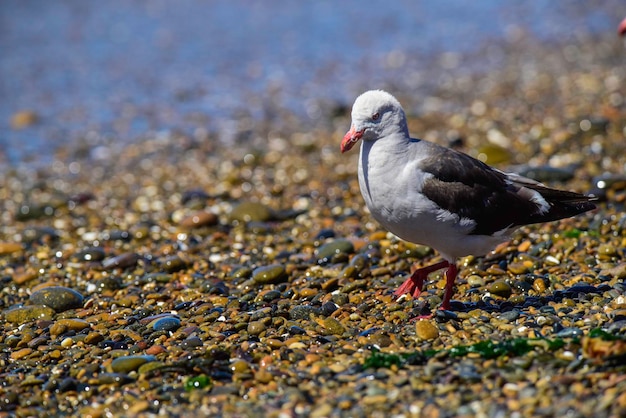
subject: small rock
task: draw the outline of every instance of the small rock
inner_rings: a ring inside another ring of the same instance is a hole
[[[22,245],[18,243],[4,242],[0,242],[0,255],[6,255],[21,251],[23,249]]]
[[[306,320],[310,319],[310,314],[316,315],[320,315],[320,309],[309,305],[296,305],[291,308],[289,312],[290,319],[295,320]]]
[[[439,335],[439,330],[430,320],[426,320],[422,319],[423,320],[417,320],[415,326],[416,334],[419,339],[424,340],[431,340],[437,338]]]
[[[328,317],[323,319],[322,323],[325,330],[329,333],[335,335],[339,335],[343,334],[346,330],[344,326],[336,319],[331,317]]]
[[[123,269],[134,266],[136,265],[139,259],[139,255],[135,253],[129,252],[114,257],[108,258],[102,261],[102,268],[108,271],[113,270],[118,268]]]
[[[511,286],[503,280],[498,280],[488,286],[487,289],[488,292],[501,297],[506,298],[510,297],[512,293]]]
[[[90,324],[86,321],[79,319],[60,319],[50,326],[50,335],[59,335],[69,330],[78,331],[90,327]]]
[[[266,326],[264,322],[262,321],[253,321],[248,324],[247,330],[250,335],[259,335],[266,330]]]
[[[243,222],[264,222],[271,219],[272,213],[270,209],[261,203],[253,202],[242,202],[232,210],[229,216],[229,221],[232,222],[238,221]]]
[[[288,276],[286,272],[285,267],[279,264],[270,265],[259,267],[253,270],[252,274],[252,278],[256,283],[263,284],[272,284],[279,283],[283,282],[287,280]]]
[[[142,365],[149,362],[156,361],[155,357],[151,355],[139,355],[135,356],[124,356],[116,358],[111,362],[111,368],[113,372],[118,373],[127,373],[138,369]]]
[[[4,312],[4,319],[9,322],[19,324],[42,319],[45,320],[52,320],[55,313],[53,309],[47,306],[37,305],[28,305],[30,306],[19,307],[10,309]]]
[[[167,316],[165,317],[156,319],[152,324],[153,331],[174,331],[181,327],[181,321],[177,317],[171,316]]]
[[[186,217],[182,219],[179,223],[181,227],[188,228],[199,228],[207,226],[212,226],[217,225],[218,221],[217,215],[211,212],[200,211]]]
[[[71,309],[83,307],[83,296],[78,291],[68,288],[60,286],[52,286],[40,289],[32,293],[29,299],[34,304],[47,306],[53,309],[57,312],[62,312]]]
[[[318,263],[323,264],[329,262],[338,254],[350,254],[354,252],[354,246],[352,242],[346,239],[337,239],[333,241],[325,244],[316,249],[315,254]]]

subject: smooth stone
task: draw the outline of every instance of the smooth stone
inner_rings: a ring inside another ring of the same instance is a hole
[[[104,249],[100,247],[89,247],[82,250],[75,254],[71,258],[79,261],[90,262],[99,261],[103,260],[106,256]]]
[[[29,299],[34,305],[44,305],[53,309],[57,312],[62,312],[71,309],[83,307],[83,296],[78,291],[68,288],[60,286],[53,286],[40,289],[32,293]]]
[[[311,314],[316,315],[320,315],[320,309],[309,305],[298,305],[291,308],[289,312],[290,319],[295,320],[306,320],[310,319]]]
[[[259,320],[260,321],[253,321],[248,323],[248,325],[247,330],[250,335],[259,335],[266,330],[266,326],[264,322]]]
[[[203,346],[203,342],[199,337],[193,336],[194,337],[189,337],[184,340],[180,343],[180,347],[184,349],[192,349]]]
[[[122,269],[128,268],[136,265],[139,259],[139,255],[132,252],[127,252],[129,253],[124,253],[117,256],[108,258],[102,261],[102,268],[107,271],[117,269],[117,268]]]
[[[51,320],[55,314],[55,310],[47,306],[37,305],[31,305],[14,308],[4,311],[3,315],[5,320],[12,323],[21,324],[32,321],[39,320]]]
[[[245,222],[264,222],[269,220],[272,216],[271,210],[263,204],[255,202],[242,202],[232,210],[229,216],[229,220],[231,223],[236,221]]]
[[[503,280],[497,280],[488,286],[487,289],[488,292],[501,297],[506,298],[510,297],[512,293],[511,286]]]
[[[88,333],[83,341],[84,341],[85,344],[94,345],[98,344],[99,343],[104,340],[104,336],[101,333],[93,331]]]
[[[131,377],[126,374],[122,373],[109,373],[105,372],[98,374],[96,380],[97,384],[101,385],[108,384],[125,384],[134,381]]]
[[[12,360],[18,360],[23,358],[29,355],[33,352],[33,349],[29,347],[25,347],[23,348],[13,352],[9,355]]]
[[[252,278],[256,283],[263,284],[274,284],[284,282],[287,280],[288,276],[284,266],[279,264],[272,264],[274,265],[262,266],[257,268],[253,270],[252,274]]]
[[[113,372],[118,373],[127,373],[136,370],[141,366],[146,363],[156,361],[156,357],[149,355],[138,355],[134,356],[124,356],[116,358],[111,362],[111,368]]]
[[[59,335],[69,330],[78,331],[90,327],[90,324],[86,321],[79,319],[60,319],[50,326],[50,335]]]
[[[182,219],[179,223],[182,227],[187,228],[199,228],[207,226],[212,226],[217,225],[218,221],[217,215],[211,212],[199,211]]]
[[[467,277],[467,282],[470,287],[474,288],[478,288],[484,286],[485,282],[484,278],[478,275],[474,274]]]
[[[543,278],[538,278],[534,280],[532,285],[533,289],[539,293],[543,293],[546,291],[547,287],[546,280]]]
[[[266,302],[270,302],[279,299],[281,296],[281,292],[277,290],[271,290],[262,295],[262,300]]]
[[[512,322],[519,318],[520,314],[519,310],[514,309],[513,310],[507,311],[499,315],[499,319],[506,322]]]
[[[530,269],[531,266],[528,265],[528,263],[520,262],[513,262],[508,264],[508,271],[514,274],[522,274],[527,273]]]
[[[326,331],[331,334],[335,335],[339,335],[343,334],[346,330],[346,328],[336,319],[332,317],[328,317],[323,319],[323,326]]]
[[[164,363],[160,361],[152,361],[142,364],[136,371],[140,374],[145,374],[158,369],[165,367]]]
[[[561,330],[555,334],[554,335],[555,337],[562,338],[570,338],[579,337],[583,336],[583,332],[581,329],[573,327],[566,327]]]
[[[19,208],[14,218],[18,221],[26,221],[40,219],[40,218],[53,216],[55,213],[55,209],[52,205],[45,204],[23,203]]]
[[[315,250],[315,254],[318,263],[325,263],[330,262],[332,258],[338,254],[349,254],[354,253],[354,246],[350,240],[344,239],[337,239],[333,241],[322,245]]]
[[[174,331],[181,327],[181,320],[173,316],[166,316],[168,317],[158,318],[153,322],[152,327],[154,331]]]
[[[250,278],[252,275],[252,269],[248,268],[250,267],[240,267],[234,270],[231,275],[233,278],[244,279]]]
[[[4,242],[0,242],[0,255],[6,255],[21,251],[24,247],[22,245],[18,243]]]
[[[431,321],[427,320],[417,320],[415,326],[416,334],[419,339],[426,340],[431,340],[437,338],[439,335],[439,330]]]
[[[169,273],[173,273],[181,270],[186,267],[186,262],[178,256],[169,256],[162,262],[161,266],[165,272]]]

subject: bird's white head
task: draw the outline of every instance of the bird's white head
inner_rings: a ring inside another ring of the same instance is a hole
[[[406,117],[403,108],[396,98],[387,92],[380,90],[372,90],[364,93],[357,97],[353,106],[351,115],[352,119],[351,128],[345,135],[341,144],[341,153],[345,152],[349,150],[360,140],[375,140],[392,134],[398,132],[408,135],[408,131],[406,123]]]

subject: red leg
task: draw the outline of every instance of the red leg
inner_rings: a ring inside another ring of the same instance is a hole
[[[450,264],[445,272],[446,284],[443,300],[441,305],[439,309],[442,310],[450,310],[450,301],[452,297],[454,290],[454,285],[458,270],[455,263]]]
[[[438,263],[418,269],[393,293],[397,296],[409,293],[414,297],[418,297],[422,291],[424,281],[430,273],[448,267],[447,273],[453,265],[454,267],[454,276],[456,276],[456,266],[444,260]],[[448,282],[447,280],[446,289],[447,293]],[[452,278],[452,285],[454,282],[454,278]],[[448,277],[446,274],[446,280]],[[444,301],[445,303],[445,296]]]

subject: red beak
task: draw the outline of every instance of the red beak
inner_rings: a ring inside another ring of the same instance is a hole
[[[625,35],[626,33],[626,17],[620,24],[618,28],[618,33],[621,35]]]
[[[345,135],[341,143],[341,152],[344,153],[349,150],[360,140],[366,130],[356,131],[353,125]]]

